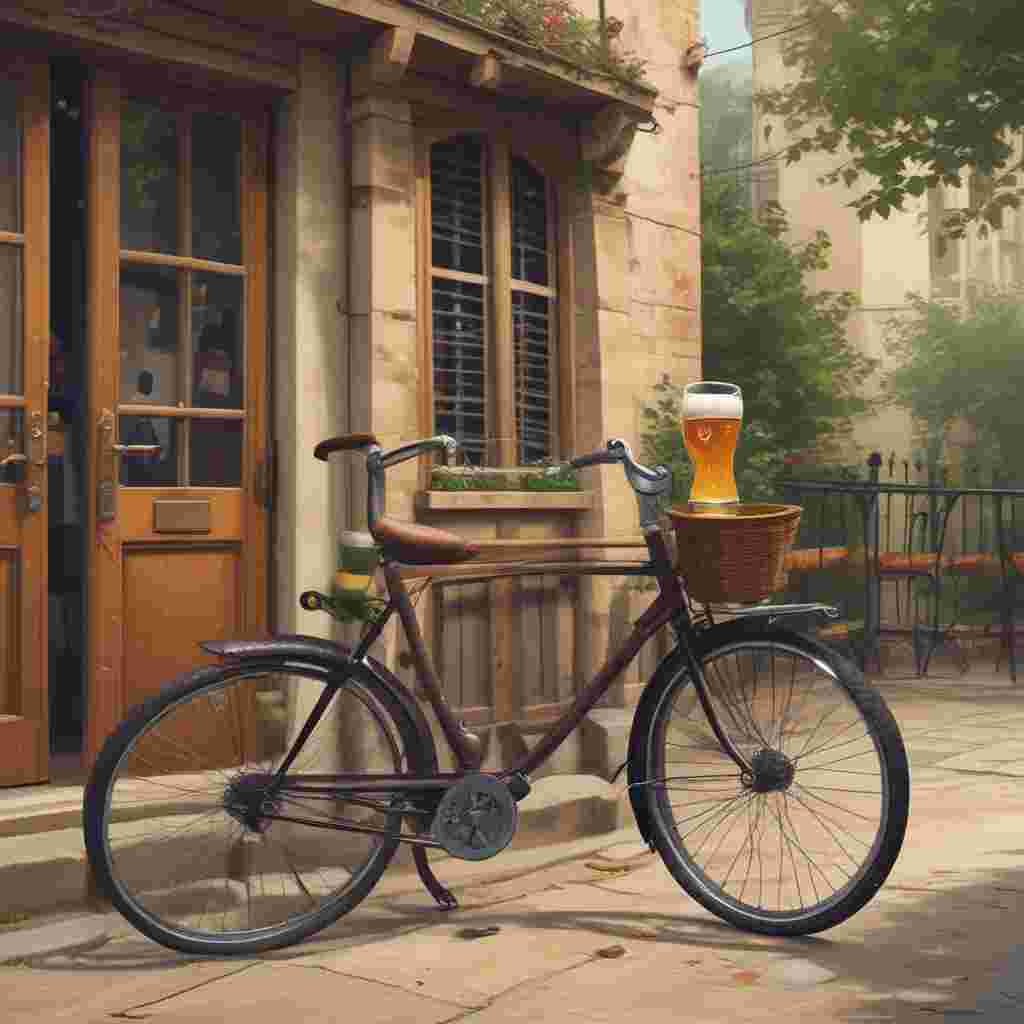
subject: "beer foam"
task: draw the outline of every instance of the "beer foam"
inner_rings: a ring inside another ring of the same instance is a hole
[[[685,415],[689,418],[709,417],[718,418],[742,418],[742,399],[740,395],[701,393],[691,393],[686,394],[685,403]]]

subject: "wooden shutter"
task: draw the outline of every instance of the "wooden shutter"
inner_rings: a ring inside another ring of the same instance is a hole
[[[434,412],[435,430],[455,436],[470,462],[484,462],[487,432],[487,333],[484,261],[484,237],[483,146],[472,136],[460,136],[431,146],[431,266]]]
[[[525,160],[514,156],[511,161],[512,245],[512,309],[515,364],[515,405],[519,462],[525,464],[547,458],[556,450],[553,428],[556,418],[554,407],[553,350],[556,291],[554,287],[554,252],[547,180]]]

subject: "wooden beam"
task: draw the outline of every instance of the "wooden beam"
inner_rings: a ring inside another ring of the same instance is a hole
[[[497,54],[493,53],[486,53],[476,58],[470,73],[470,82],[474,87],[495,90],[501,85],[501,63]]]
[[[557,81],[571,93],[606,97],[610,101],[619,99],[640,116],[652,112],[657,92],[653,87],[632,85],[597,76],[580,78],[578,68],[549,54],[539,52],[528,44],[501,37],[486,28],[461,19],[448,19],[442,14],[400,5],[391,0],[309,0],[311,6],[356,17],[367,21],[413,29],[425,38],[429,38],[464,54],[483,55],[492,51],[499,55],[501,62],[519,70],[532,82],[535,89]]]
[[[366,58],[355,62],[354,68],[364,92],[368,86],[385,86],[397,84],[402,78],[408,66],[417,32],[411,29],[394,26],[383,31],[375,40]]]
[[[200,40],[188,37],[196,28],[196,19],[177,21],[173,34],[167,34],[175,22],[161,21],[150,27],[145,18],[136,23],[129,20],[98,21],[72,17],[54,0],[37,0],[31,8],[3,5],[0,21],[47,33],[57,33],[101,51],[121,51],[173,64],[201,68],[207,71],[283,91],[293,91],[298,85],[294,66],[285,66],[261,56],[247,56],[231,47],[245,44],[248,38],[232,41],[231,31],[213,32],[216,22],[203,23],[208,30]]]

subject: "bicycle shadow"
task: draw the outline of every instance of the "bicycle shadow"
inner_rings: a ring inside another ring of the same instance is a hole
[[[893,883],[849,922],[823,935],[787,939],[747,934],[684,904],[680,912],[601,905],[609,893],[594,891],[591,908],[578,906],[581,899],[590,901],[582,881],[569,909],[543,908],[572,886],[560,885],[489,905],[470,906],[447,914],[432,908],[423,893],[387,896],[364,905],[352,915],[296,946],[248,958],[203,957],[178,955],[140,936],[69,957],[33,964],[48,970],[109,972],[172,969],[201,961],[272,964],[319,957],[420,935],[429,941],[431,931],[449,941],[465,928],[500,930],[495,934],[465,941],[503,945],[502,932],[581,932],[593,937],[593,956],[600,948],[623,943],[631,955],[668,946],[697,955],[716,954],[754,966],[778,963],[779,958],[809,961],[840,979],[843,990],[855,1004],[848,1013],[866,1013],[898,1021],[918,1018],[923,1011],[977,1014],[973,1006],[1024,999],[1011,980],[1024,977],[1015,923],[1024,905],[1024,868],[996,868],[980,875],[934,869],[935,882],[918,888]],[[1010,855],[1024,851],[998,850],[993,855]]]
[[[49,970],[80,971],[131,971],[167,969],[198,962],[271,963],[321,956],[393,941],[433,930],[456,935],[464,929],[492,928],[560,932],[586,932],[594,936],[595,949],[603,944],[641,941],[701,948],[718,952],[756,952],[783,941],[789,951],[798,950],[805,956],[828,945],[830,940],[816,936],[783,940],[743,932],[700,911],[675,913],[600,907],[608,893],[594,892],[594,909],[543,910],[535,905],[551,890],[545,889],[492,903],[469,904],[451,912],[440,911],[419,894],[405,893],[368,902],[347,917],[294,946],[251,956],[220,956],[180,954],[167,949],[126,926],[119,937],[101,947],[72,956],[36,960],[31,965]],[[514,905],[529,897],[534,904],[518,911]],[[572,887],[591,888],[582,882]],[[679,894],[685,908],[687,896]]]

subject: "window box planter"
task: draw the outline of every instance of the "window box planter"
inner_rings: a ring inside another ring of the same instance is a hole
[[[433,470],[430,483],[430,491],[459,492],[526,492],[539,493],[562,492],[577,492],[581,490],[577,474],[572,470],[566,470],[555,475],[546,475],[544,467],[464,467],[452,468],[438,467]]]
[[[419,509],[429,511],[508,510],[555,510],[578,511],[589,509],[592,504],[592,493],[581,490],[576,472],[567,471],[551,477],[545,476],[542,467],[483,467],[435,468],[431,474],[430,489],[419,494],[417,500]]]

